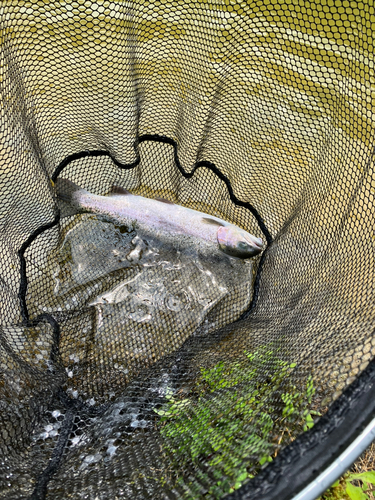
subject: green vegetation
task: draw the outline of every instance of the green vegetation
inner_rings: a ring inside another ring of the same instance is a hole
[[[326,493],[318,500],[370,500],[374,496],[370,496],[365,492],[369,492],[370,485],[375,485],[375,471],[364,471],[366,472],[356,473],[348,472],[328,489]],[[353,482],[358,483],[354,486]]]
[[[164,450],[180,472],[181,478],[184,471],[199,463],[199,467],[194,472],[201,484],[207,484],[206,492],[210,498],[221,498],[225,493],[229,493],[240,487],[247,478],[253,477],[262,465],[272,460],[271,453],[303,431],[313,426],[313,412],[310,408],[315,391],[312,378],[305,380],[302,390],[291,384],[290,376],[297,364],[285,362],[277,356],[277,351],[264,346],[253,353],[244,351],[243,359],[235,362],[222,361],[211,368],[202,368],[193,394],[188,398],[180,399],[170,391],[166,395],[167,402],[156,411],[160,417],[160,432],[164,439]],[[185,486],[189,492],[188,498],[202,498],[202,491],[195,491],[197,487],[187,477],[179,480],[180,486]]]

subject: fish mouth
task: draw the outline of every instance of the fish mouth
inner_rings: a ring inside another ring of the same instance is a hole
[[[238,228],[234,231],[230,228],[222,228],[217,231],[217,239],[219,244],[219,248],[226,254],[236,258],[245,259],[251,258],[261,253],[264,247],[262,239],[254,236]]]
[[[253,247],[257,250],[259,250],[259,252],[263,250],[263,243],[262,239],[258,238],[246,238],[246,242],[252,247]]]

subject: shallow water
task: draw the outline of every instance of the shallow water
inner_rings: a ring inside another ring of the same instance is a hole
[[[30,284],[30,294],[35,302],[28,304],[33,315],[47,312],[58,318],[61,325],[60,354],[67,370],[71,392],[85,398],[98,397],[98,393],[93,393],[92,374],[98,378],[99,385],[108,383],[108,389],[127,383],[143,369],[179,348],[191,335],[206,334],[236,320],[248,307],[251,301],[254,273],[254,260],[243,261],[228,256],[212,245],[186,237],[177,238],[169,244],[143,234],[109,219],[89,214],[75,216],[61,232],[60,244],[50,257],[41,279]],[[91,375],[82,371],[87,360],[91,365]],[[108,390],[103,387],[97,391],[103,395]]]

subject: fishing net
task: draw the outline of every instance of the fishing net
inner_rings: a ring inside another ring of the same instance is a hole
[[[1,368],[0,391],[0,499],[65,499],[290,498],[308,484],[344,450],[371,420],[374,408],[373,324],[374,228],[373,118],[374,80],[373,36],[374,8],[368,3],[337,0],[303,1],[121,1],[4,1],[1,7],[1,51],[0,248]],[[63,215],[56,197],[55,182],[64,177],[93,193],[106,196],[115,184],[147,198],[159,197],[225,219],[263,239],[266,250],[248,262],[232,260],[216,251],[176,244],[161,250],[131,228],[97,214]]]

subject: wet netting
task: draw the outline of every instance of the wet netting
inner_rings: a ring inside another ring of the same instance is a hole
[[[340,0],[272,0],[152,1],[3,1],[1,5],[0,258],[0,499],[15,499],[283,499],[292,498],[330,465],[370,422],[374,413],[374,216],[373,203],[375,190],[373,109],[375,86],[373,46],[374,8],[371,3]],[[146,198],[162,198],[228,221],[263,239],[264,251],[250,260],[232,259],[216,248],[193,243],[184,237],[161,247],[157,238],[142,236],[136,228],[101,213],[66,213],[55,192],[62,177],[97,195],[108,195],[114,184]]]

